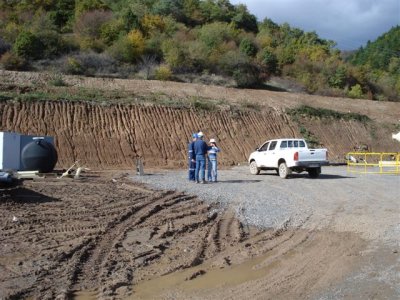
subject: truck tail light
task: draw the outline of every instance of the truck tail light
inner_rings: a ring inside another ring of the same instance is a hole
[[[295,152],[294,155],[294,159],[293,157],[294,161],[298,161],[298,155],[299,157],[298,152]]]

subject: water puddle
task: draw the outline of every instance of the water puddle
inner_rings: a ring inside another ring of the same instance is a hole
[[[201,293],[224,287],[235,286],[242,283],[260,278],[266,275],[275,268],[279,267],[280,261],[275,259],[272,263],[266,264],[260,264],[272,255],[268,254],[247,261],[241,264],[233,266],[229,266],[222,268],[211,268],[206,264],[183,270],[183,271],[173,273],[146,281],[141,282],[134,286],[133,290],[133,294],[129,299],[158,299],[166,291],[177,291],[185,295]],[[188,279],[195,274],[198,274],[196,278],[190,280]]]

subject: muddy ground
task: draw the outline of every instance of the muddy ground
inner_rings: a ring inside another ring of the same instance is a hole
[[[44,180],[25,181],[22,185],[1,190],[0,211],[0,299],[259,299],[393,299],[399,294],[384,282],[374,282],[358,289],[349,288],[351,275],[365,269],[367,279],[375,269],[368,270],[372,260],[398,268],[398,248],[382,248],[380,254],[368,251],[368,242],[355,232],[338,232],[327,229],[322,230],[301,225],[292,226],[287,223],[273,229],[252,227],[240,222],[228,206],[201,200],[194,196],[176,191],[153,190],[139,183],[133,183],[128,173],[120,172],[97,173],[92,171],[82,180],[49,178]]]

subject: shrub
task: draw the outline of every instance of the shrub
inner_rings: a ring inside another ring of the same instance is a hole
[[[3,38],[7,41],[12,43],[14,42],[21,31],[21,26],[18,25],[14,22],[8,22],[4,29],[0,24],[0,33]]]
[[[43,46],[43,50],[42,57],[53,57],[58,55],[65,51],[64,43],[61,37],[61,35],[54,31],[45,31],[37,33],[37,36]]]
[[[75,1],[75,17],[78,18],[84,13],[89,11],[98,10],[104,10],[108,9],[108,7],[105,3],[104,5],[104,1],[98,0],[82,0],[78,1]]]
[[[140,31],[134,30],[126,36],[121,36],[112,46],[107,49],[107,52],[115,59],[122,62],[132,63],[137,61],[143,53],[145,48],[145,41]]]
[[[51,85],[56,86],[68,86],[68,85],[64,80],[61,74],[55,74],[51,80],[49,82]]]
[[[112,12],[108,11],[100,10],[91,10],[93,11],[88,11],[82,14],[76,21],[74,27],[74,31],[78,36],[88,37],[96,39],[100,38],[102,25],[106,24],[108,22],[112,19]]]
[[[72,57],[68,57],[70,58],[67,58],[66,71],[66,73],[77,75],[83,74],[83,69],[81,65],[78,60]]]
[[[117,40],[120,33],[124,31],[124,25],[121,19],[113,19],[109,21],[103,24],[102,25],[100,29],[100,36],[106,45],[110,46],[113,42]]]
[[[236,70],[237,66],[242,65],[249,63],[249,58],[244,54],[236,50],[230,50],[222,55],[218,62],[219,66],[223,72],[227,75],[233,76],[232,75],[235,70]]]
[[[241,52],[251,57],[253,57],[255,56],[257,52],[257,48],[255,44],[249,39],[248,38],[244,38],[241,42],[239,48]]]
[[[267,71],[273,74],[274,74],[277,72],[278,66],[278,61],[276,56],[273,52],[266,48],[262,50],[259,57],[260,57],[261,63],[266,67]]]
[[[13,46],[13,50],[16,55],[25,59],[36,59],[41,57],[43,53],[43,45],[37,36],[30,32],[24,31],[19,34]]]
[[[100,52],[104,51],[105,45],[101,38],[103,25],[110,21],[112,18],[112,12],[108,11],[100,10],[93,10],[83,13],[76,21],[74,27],[74,31],[78,39],[81,49],[88,49]]]
[[[143,53],[145,48],[145,42],[144,38],[142,34],[139,30],[132,30],[132,31],[128,33],[127,37],[132,55],[134,58],[134,60],[138,59]]]
[[[362,98],[363,96],[362,88],[361,88],[360,84],[355,84],[357,85],[352,86],[349,91],[348,94],[349,97],[354,98]]]
[[[161,65],[156,69],[155,74],[155,78],[158,80],[166,81],[170,79],[172,76],[172,72],[170,68],[166,65]]]
[[[141,23],[141,27],[144,33],[148,36],[149,36],[157,32],[163,32],[165,28],[165,24],[161,16],[157,15],[146,15],[142,18]]]
[[[257,66],[256,66],[249,63],[245,64],[239,64],[233,73],[233,78],[234,78],[236,82],[238,87],[243,88],[253,87],[258,85],[262,82],[260,82],[260,78],[259,76],[260,72]]]
[[[117,64],[115,60],[105,54],[99,54],[92,52],[81,54],[72,56],[67,58],[67,60],[65,72],[72,74],[83,74],[92,76],[98,74],[110,74],[115,73],[117,68],[116,66]]]
[[[185,55],[184,51],[181,46],[173,40],[167,40],[163,42],[162,47],[163,56],[165,61],[170,67],[174,68],[178,68],[184,65],[185,63]]]
[[[5,41],[5,40],[0,37],[0,57],[5,53],[9,51],[11,49],[11,45]]]
[[[11,52],[7,52],[1,56],[0,63],[6,70],[23,70],[27,69],[28,65],[26,60],[23,58],[18,56],[14,53]]]
[[[198,32],[199,37],[200,41],[204,43],[209,50],[216,48],[224,42],[231,40],[233,40],[236,35],[234,29],[230,26],[228,24],[219,22],[214,22],[216,23],[207,24],[201,27]]]

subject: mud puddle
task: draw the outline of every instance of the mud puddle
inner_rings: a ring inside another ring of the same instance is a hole
[[[152,279],[148,281],[141,282],[133,287],[134,296],[127,299],[160,299],[165,291],[177,291],[180,293],[188,295],[192,294],[203,295],[208,291],[224,288],[225,289],[266,276],[276,264],[267,267],[257,268],[258,264],[265,260],[268,255],[263,256],[248,260],[241,264],[235,266],[222,268],[213,268],[208,264],[188,269]]]

